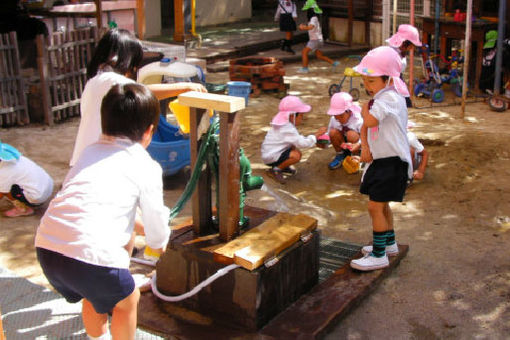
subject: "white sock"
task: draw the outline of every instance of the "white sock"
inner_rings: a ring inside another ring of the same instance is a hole
[[[93,337],[89,335],[88,336],[89,339],[92,340],[112,340],[111,335],[109,331],[107,331],[107,332],[98,337]]]

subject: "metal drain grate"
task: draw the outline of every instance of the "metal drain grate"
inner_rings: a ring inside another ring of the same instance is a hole
[[[319,283],[325,280],[338,269],[348,262],[354,255],[360,251],[362,245],[343,242],[335,239],[327,238],[321,236],[319,255]]]

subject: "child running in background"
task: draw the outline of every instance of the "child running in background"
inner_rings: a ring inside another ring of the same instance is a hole
[[[74,165],[85,147],[97,141],[101,134],[101,127],[100,110],[101,100],[114,84],[123,84],[135,82],[137,73],[143,58],[143,50],[140,41],[129,31],[121,29],[111,29],[101,38],[87,67],[87,81],[82,95],[80,104],[81,118],[70,165]],[[147,86],[155,95],[157,99],[165,99],[190,90],[207,92],[201,84],[184,82],[171,84],[152,84]]]
[[[317,137],[325,133],[327,128],[322,128],[314,135],[305,136],[300,135],[296,127],[302,123],[303,113],[311,111],[311,106],[304,103],[297,96],[286,96],[280,101],[278,114],[271,120],[271,127],[264,139],[261,148],[262,159],[265,164],[271,167],[268,171],[269,175],[281,184],[285,184],[285,179],[282,173],[293,175],[297,172],[292,165],[299,162],[302,155],[299,149],[313,147],[317,142]]]
[[[357,104],[353,103],[351,95],[345,92],[340,92],[335,94],[331,97],[329,110],[328,108],[327,114],[331,116],[327,130],[329,134],[330,141],[336,152],[334,159],[328,164],[328,168],[332,170],[341,167],[342,163],[346,156],[349,156],[353,153],[358,153],[361,147],[360,138],[360,132],[363,121],[361,114],[361,109]]]
[[[397,32],[392,36],[385,41],[399,53],[401,60],[402,66],[400,78],[403,79],[403,75],[407,66],[407,55],[414,52],[415,47],[419,47],[423,45],[422,44],[419,37],[419,33],[417,29],[413,26],[408,24],[401,24],[398,28]],[[409,96],[405,97],[407,107],[413,107]]]
[[[398,246],[396,242],[390,201],[402,202],[404,196],[408,179],[412,178],[412,165],[410,157],[410,149],[407,137],[407,109],[404,96],[409,95],[406,85],[400,77],[401,66],[401,59],[396,51],[390,47],[383,46],[371,50],[354,69],[362,75],[364,85],[369,95],[373,97],[371,101],[364,104],[362,109],[363,125],[361,131],[361,161],[366,163],[360,187],[360,192],[369,196],[368,209],[372,223],[373,233],[373,245],[363,247],[362,251],[366,256],[351,261],[351,267],[364,271],[368,271],[383,268],[389,265],[388,255],[398,255]]]
[[[275,15],[274,20],[279,22],[280,31],[285,32],[285,38],[282,42],[281,46],[281,50],[294,54],[295,53],[291,46],[292,41],[293,33],[296,29],[297,10],[296,5],[293,0],[279,0],[277,8]]]
[[[49,199],[53,192],[53,188],[54,184],[52,179],[46,171],[30,159],[24,156],[16,149],[8,144],[0,142],[0,199],[5,197],[13,204],[13,208],[4,212],[3,215],[7,217],[13,217],[26,216],[34,214],[34,208],[43,204]]]
[[[36,234],[35,243],[38,259],[46,277],[52,286],[71,303],[82,301],[82,316],[86,332],[91,338],[110,339],[108,328],[108,313],[112,311],[111,334],[114,339],[134,339],[137,320],[137,306],[140,294],[129,271],[130,256],[125,247],[130,240],[133,231],[137,207],[141,208],[141,214],[145,227],[146,242],[152,248],[162,252],[169,240],[170,230],[168,226],[169,210],[163,203],[162,168],[145,150],[159,121],[159,101],[144,85],[130,83],[113,86],[103,99],[101,109],[102,135],[100,140],[84,149],[77,161],[66,176],[62,188],[51,202],[41,221]]]
[[[313,52],[318,59],[325,61],[335,67],[339,65],[339,61],[334,61],[323,55],[321,49],[323,45],[323,36],[319,20],[317,14],[323,13],[314,0],[308,0],[302,9],[307,11],[308,25],[300,24],[299,29],[303,31],[308,31],[309,39],[306,46],[302,52],[302,67],[296,72],[303,73],[309,73],[308,63],[309,64],[308,52]]]

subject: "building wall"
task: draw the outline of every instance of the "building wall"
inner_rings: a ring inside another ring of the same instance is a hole
[[[196,23],[197,27],[229,23],[251,18],[252,14],[252,5],[251,0],[196,0]]]
[[[145,38],[155,36],[161,35],[161,30],[162,26],[161,21],[161,0],[145,0],[145,26],[146,24]]]

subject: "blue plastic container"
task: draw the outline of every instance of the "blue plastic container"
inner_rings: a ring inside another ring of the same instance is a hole
[[[228,95],[232,96],[243,97],[245,98],[245,105],[248,106],[248,102],[249,96],[251,92],[251,84],[250,82],[238,81],[230,81],[227,83],[228,91]]]
[[[152,140],[147,149],[152,158],[160,164],[163,170],[163,175],[168,176],[175,174],[184,167],[190,164],[190,143],[179,130],[179,128],[168,123],[163,115],[161,115],[157,129],[153,135]]]

